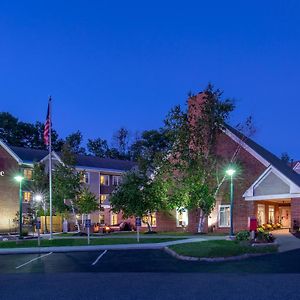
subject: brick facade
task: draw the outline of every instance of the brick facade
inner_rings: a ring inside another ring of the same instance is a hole
[[[12,221],[16,216],[16,214],[19,210],[19,183],[15,182],[13,178],[19,171],[19,166],[17,162],[7,151],[0,147],[0,171],[4,171],[4,176],[0,176],[0,232],[14,231],[14,230],[17,225]]]

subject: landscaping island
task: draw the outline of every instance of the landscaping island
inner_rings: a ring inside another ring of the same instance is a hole
[[[243,244],[236,241],[222,240],[211,240],[213,241],[208,241],[189,243],[175,245],[168,247],[177,254],[181,256],[191,257],[198,258],[225,258],[244,255],[247,254],[259,254],[272,253],[277,252],[277,245],[271,245],[258,247],[254,247],[250,245]]]

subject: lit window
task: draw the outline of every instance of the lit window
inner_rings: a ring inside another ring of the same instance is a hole
[[[100,184],[105,186],[109,186],[109,175],[100,175]]]
[[[89,184],[89,173],[88,172],[84,172],[80,175],[82,175],[80,181],[82,183]]]
[[[219,227],[230,227],[230,205],[220,205],[219,208]]]
[[[100,202],[102,205],[107,198],[108,198],[108,194],[101,194],[100,197]]]
[[[118,224],[118,214],[111,212],[111,225],[115,225]]]
[[[33,173],[32,169],[26,168],[23,170],[23,175],[26,180],[32,180],[32,177]]]
[[[265,222],[265,205],[263,204],[258,204],[257,207],[257,221],[258,225],[263,225]]]
[[[23,202],[30,202],[31,200],[31,195],[32,197],[31,192],[23,192]]]
[[[188,224],[188,211],[185,209],[184,209],[180,208],[182,209],[177,209],[176,212],[176,226],[179,227],[186,227]]]
[[[121,181],[121,176],[114,175],[116,176],[112,176],[112,183],[115,187],[116,186],[120,185]]]
[[[157,224],[156,219],[156,214],[155,212],[148,215],[144,216],[143,215],[142,222],[142,227],[146,227],[148,226],[147,223],[149,223],[151,227],[156,227]]]
[[[269,210],[268,219],[270,220],[268,220],[270,224],[273,224],[275,221],[275,209],[273,205],[271,205],[269,206]]]

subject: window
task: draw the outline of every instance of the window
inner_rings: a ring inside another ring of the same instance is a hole
[[[273,205],[270,205],[269,208],[268,218],[268,222],[271,224],[274,224],[275,222],[275,209]]]
[[[176,209],[176,226],[179,227],[186,227],[188,224],[188,211],[186,209],[180,208],[182,209]]]
[[[99,221],[100,225],[104,225],[105,223],[104,218],[104,214],[100,214],[99,217]]]
[[[113,177],[112,175],[112,184],[115,186],[117,186],[121,184],[121,178],[122,180],[121,176],[114,175]]]
[[[118,224],[118,214],[111,212],[111,225],[115,225]]]
[[[257,207],[257,219],[258,225],[263,225],[265,222],[265,205],[263,204],[258,204]]]
[[[100,175],[100,184],[102,185],[109,186],[109,175]]]
[[[23,170],[23,175],[26,180],[32,180],[32,177],[33,173],[32,169],[26,168]]]
[[[156,227],[157,224],[156,219],[156,213],[154,213],[156,212],[152,213],[143,217],[142,220],[142,227],[146,227],[148,226],[147,223],[148,222],[150,223],[151,227]]]
[[[89,184],[90,178],[89,179],[90,175],[89,177],[90,174],[87,172],[82,172],[82,175],[80,181],[82,183]]]
[[[230,227],[230,205],[220,205],[219,208],[219,227]]]
[[[32,197],[31,192],[29,192],[25,191],[24,193],[23,191],[23,202],[27,202],[27,203],[31,201],[31,195]]]
[[[100,202],[102,205],[107,198],[108,198],[108,194],[101,194],[100,197]]]

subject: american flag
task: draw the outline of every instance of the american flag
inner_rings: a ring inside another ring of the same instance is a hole
[[[50,103],[51,99],[50,97],[48,104],[47,114],[44,128],[44,141],[45,145],[49,145],[49,140],[50,124],[51,120],[50,119]]]

